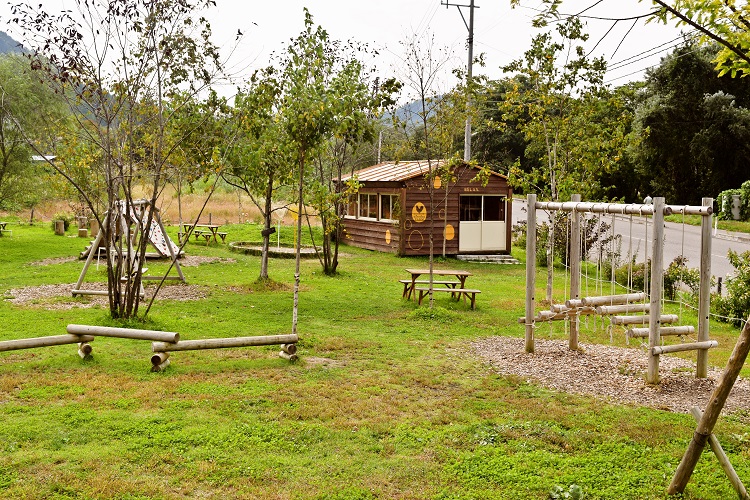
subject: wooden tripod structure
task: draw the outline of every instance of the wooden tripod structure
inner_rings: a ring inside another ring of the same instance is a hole
[[[179,249],[167,235],[166,230],[160,218],[158,208],[152,207],[149,201],[144,199],[133,202],[128,208],[123,200],[118,203],[116,228],[118,233],[121,248],[107,248],[105,241],[105,248],[108,258],[112,259],[120,256],[130,262],[138,261],[136,239],[145,236],[161,255],[169,255],[178,276],[156,276],[142,275],[140,280],[175,280],[186,281],[178,261]],[[107,296],[110,292],[101,290],[87,290],[82,288],[86,275],[95,255],[99,255],[99,250],[106,232],[103,228],[109,228],[110,218],[113,214],[108,212],[105,216],[102,227],[91,246],[79,278],[74,288],[71,292],[73,296],[80,295],[102,295]],[[123,265],[119,284],[125,283],[133,279],[130,270],[139,267]],[[144,229],[149,208],[153,211],[151,227]],[[143,298],[145,291],[141,283],[139,292]],[[136,225],[132,234],[130,227]]]

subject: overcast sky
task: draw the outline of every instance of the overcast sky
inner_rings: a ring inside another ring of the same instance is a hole
[[[333,39],[362,41],[381,52],[374,63],[382,76],[398,76],[403,50],[400,42],[416,35],[433,34],[438,48],[446,48],[453,56],[446,70],[446,82],[450,79],[450,67],[465,67],[467,61],[466,42],[468,31],[457,8],[441,5],[441,0],[216,0],[218,6],[207,13],[214,31],[214,41],[225,49],[229,58],[229,47],[235,47],[228,64],[233,73],[248,74],[254,69],[266,64],[271,53],[281,51],[286,43],[303,29],[303,7],[309,8],[315,23],[325,28]],[[591,38],[586,48],[595,56],[604,56],[612,68],[606,78],[613,86],[642,78],[645,68],[655,65],[677,42],[681,30],[654,23],[585,19]],[[475,74],[483,73],[495,79],[503,76],[500,67],[522,56],[537,31],[531,27],[531,21],[540,2],[536,0],[522,1],[522,7],[511,9],[509,0],[475,0],[476,7],[474,21],[475,42],[474,54],[485,53],[486,68],[474,68]],[[566,0],[562,12],[576,14],[594,4],[584,15],[603,18],[622,18],[646,13],[651,7],[651,1],[625,0]],[[76,6],[72,0],[37,0],[52,12]],[[6,4],[0,7],[0,21],[8,17],[9,10]],[[238,29],[244,34],[237,46],[235,41]],[[462,8],[464,18],[469,22],[469,8]],[[12,32],[3,21],[1,29]],[[450,1],[467,5],[469,0]]]

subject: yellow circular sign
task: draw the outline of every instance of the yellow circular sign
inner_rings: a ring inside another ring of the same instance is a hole
[[[385,231],[385,238],[386,244],[390,244],[391,242],[391,233],[389,229]]]
[[[412,218],[415,222],[420,223],[425,221],[427,217],[427,211],[425,206],[422,202],[417,202],[414,206],[412,210]]]
[[[453,226],[449,224],[448,223],[445,227],[444,234],[445,239],[449,241],[454,239],[455,235],[455,230]]]
[[[433,184],[435,189],[440,189],[442,185],[441,178],[438,176],[436,176]]]

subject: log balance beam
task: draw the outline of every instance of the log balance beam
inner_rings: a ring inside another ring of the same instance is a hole
[[[213,349],[271,345],[281,345],[279,356],[290,361],[297,361],[296,349],[296,344],[300,338],[295,334],[281,335],[220,338],[168,342],[158,341],[152,342],[152,350],[154,354],[151,358],[152,372],[162,372],[170,363],[168,352]]]
[[[82,335],[87,335],[145,340],[175,343],[179,341],[179,333],[148,330],[108,327],[70,324],[67,327],[67,332],[71,334]]]
[[[75,335],[70,334],[66,335],[50,336],[45,337],[0,341],[0,352],[41,347],[55,346],[60,345],[86,343],[94,340],[94,337],[90,335]]]

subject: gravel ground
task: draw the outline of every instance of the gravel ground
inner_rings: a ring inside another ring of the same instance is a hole
[[[491,337],[471,343],[474,352],[501,374],[512,374],[528,379],[548,388],[563,392],[593,396],[612,403],[637,405],[678,412],[687,413],[692,406],[705,407],[713,390],[720,378],[722,369],[710,369],[707,379],[695,379],[695,363],[682,358],[665,355],[660,356],[660,384],[656,386],[645,384],[645,377],[648,361],[644,350],[592,344],[580,344],[581,351],[569,351],[567,340],[547,340],[535,339],[535,353],[525,353],[525,342],[523,338]],[[750,383],[743,379],[738,379],[724,407],[724,414],[750,409]]]
[[[3,298],[14,304],[37,306],[47,309],[56,309],[87,308],[97,306],[108,307],[108,301],[106,297],[100,296],[87,296],[72,298],[70,291],[75,288],[75,283],[65,284],[45,285],[12,289],[5,293]],[[176,284],[171,283],[162,287],[156,300],[199,300],[208,296],[208,287],[180,283]],[[186,256],[179,261],[182,267],[189,267],[216,262],[229,263],[237,262],[233,259],[228,258],[197,256]],[[74,257],[61,257],[63,258],[46,259],[30,264],[34,266],[48,266],[78,260]],[[147,300],[151,298],[158,283],[148,281],[144,285]],[[85,288],[89,290],[106,290],[106,283],[85,282]]]

